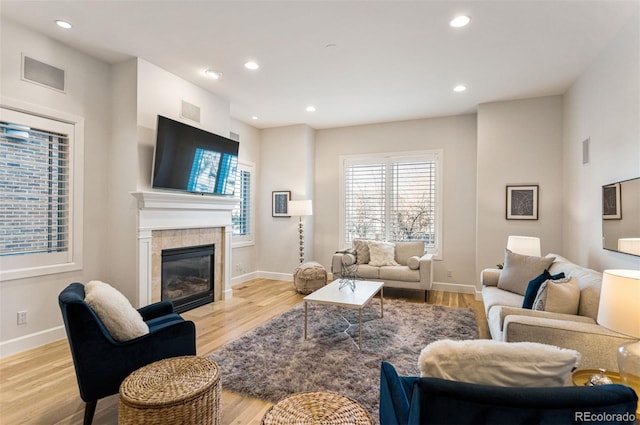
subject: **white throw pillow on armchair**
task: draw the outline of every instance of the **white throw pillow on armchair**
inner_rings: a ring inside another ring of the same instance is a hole
[[[121,342],[130,340],[145,335],[149,333],[149,328],[138,311],[132,306],[127,298],[120,292],[107,283],[99,281],[92,281],[85,285],[85,301],[95,312],[114,339]]]
[[[465,340],[461,341],[441,340],[430,344],[421,351],[418,362],[422,377],[433,377],[456,381],[498,386],[517,387],[540,387],[563,386],[569,381],[572,371],[577,367],[582,355],[575,350],[565,349],[556,346],[531,342],[506,342],[491,340]]]

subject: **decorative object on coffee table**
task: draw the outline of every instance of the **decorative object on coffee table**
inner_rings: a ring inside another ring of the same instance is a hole
[[[294,273],[294,286],[299,293],[304,294],[309,294],[327,284],[327,272],[324,266],[316,262],[306,262],[299,266]]]
[[[118,423],[122,425],[135,424],[216,425],[221,424],[221,411],[220,407],[221,391],[220,375],[218,365],[210,359],[196,356],[183,356],[170,358],[155,362],[136,370],[123,381],[120,388]]]
[[[274,405],[265,415],[262,420],[262,425],[308,424],[355,425],[373,425],[373,419],[365,409],[353,399],[331,392],[309,392],[296,394],[285,398]]]
[[[341,273],[340,284],[341,282],[340,289],[347,285],[353,292],[355,289],[355,285],[357,277],[357,273],[359,264],[357,263],[355,255],[350,253],[344,253],[341,260],[342,269]]]

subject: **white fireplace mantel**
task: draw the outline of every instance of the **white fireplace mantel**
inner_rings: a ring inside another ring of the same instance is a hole
[[[224,229],[224,252],[223,297],[229,299],[232,295],[230,270],[231,266],[232,211],[240,201],[236,198],[192,194],[164,191],[140,191],[130,193],[138,200],[138,274],[139,278],[138,303],[140,307],[151,303],[152,285],[152,258],[152,232],[156,230],[187,229],[219,227]]]

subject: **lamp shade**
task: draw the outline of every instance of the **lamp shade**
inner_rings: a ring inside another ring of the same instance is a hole
[[[297,201],[289,201],[288,205],[289,207],[289,214],[292,216],[308,216],[312,215],[312,200],[299,200]]]
[[[636,338],[640,338],[640,270],[605,270],[603,273],[603,278],[597,319],[597,323],[611,330]]]
[[[540,240],[538,237],[518,236],[508,236],[507,249],[515,253],[523,255],[534,256],[541,256]]]

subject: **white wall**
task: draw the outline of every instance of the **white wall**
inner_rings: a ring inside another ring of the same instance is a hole
[[[3,99],[9,98],[35,105],[36,110],[50,109],[56,113],[77,115],[85,118],[84,207],[83,269],[79,271],[17,280],[0,282],[0,357],[5,355],[64,337],[64,331],[57,299],[59,293],[71,282],[87,282],[92,279],[101,279],[109,266],[104,260],[109,251],[105,240],[108,230],[106,224],[108,220],[106,207],[109,163],[108,156],[110,140],[110,98],[111,88],[110,69],[108,65],[30,30],[1,16],[0,27],[0,94]],[[66,94],[20,80],[21,53],[65,70],[67,77]],[[28,311],[28,325],[17,326],[16,313],[23,310]]]
[[[298,217],[272,217],[272,191],[291,191],[291,200],[312,199],[314,204],[314,215],[303,219],[305,230],[305,252],[307,260],[316,259],[314,253],[314,222],[318,216],[318,201],[314,196],[314,131],[306,125],[291,126],[261,130],[260,141],[260,160],[258,178],[257,239],[258,237],[257,251],[259,255],[259,269],[263,272],[262,276],[284,279],[290,278],[298,264]]]
[[[237,120],[231,119],[231,131],[239,135],[240,142],[239,153],[239,161],[243,161],[253,163],[255,167],[252,183],[255,189],[258,183],[260,155],[260,131],[253,127]],[[253,278],[254,274],[258,269],[257,230],[255,226],[252,230],[254,234],[255,245],[233,248],[231,271],[233,279],[241,282]],[[254,207],[253,214],[257,214],[257,199],[253,199]],[[256,217],[254,217],[254,226],[257,222]],[[256,189],[255,194],[257,198],[258,191]]]
[[[566,94],[564,108],[565,124],[563,154],[564,188],[563,243],[567,257],[583,265],[600,270],[613,268],[640,269],[640,257],[607,251],[602,248],[601,193],[603,185],[640,176],[640,17],[637,13],[584,73]],[[582,141],[590,137],[590,163],[582,165]]]
[[[214,133],[228,137],[230,129],[229,102],[142,59],[138,58],[114,66],[115,87],[118,91],[113,98],[114,127],[123,122],[125,129],[119,129],[111,151],[113,177],[110,177],[110,206],[113,211],[112,219],[112,251],[108,259],[116,266],[109,269],[108,281],[126,295],[133,305],[138,305],[137,212],[137,202],[130,192],[151,190],[151,175],[156,133],[157,115],[162,115]],[[182,100],[200,107],[200,124],[181,117]]]
[[[562,254],[562,207],[563,199],[562,184],[562,134],[563,124],[561,95],[539,98],[481,104],[478,111],[477,208],[477,262],[476,279],[480,290],[479,276],[480,270],[503,262],[508,235],[534,236],[540,237],[542,254],[551,252]],[[539,186],[538,220],[506,220],[506,185],[533,184]]]
[[[315,245],[316,259],[330,269],[331,255],[340,248],[339,225],[339,156],[344,155],[377,152],[395,152],[437,149],[443,149],[444,165],[443,222],[443,247],[442,260],[435,262],[434,281],[454,284],[475,285],[475,232],[476,118],[475,114],[460,116],[395,122],[320,130],[316,132],[315,173]],[[447,276],[447,270],[452,270],[452,277]]]

